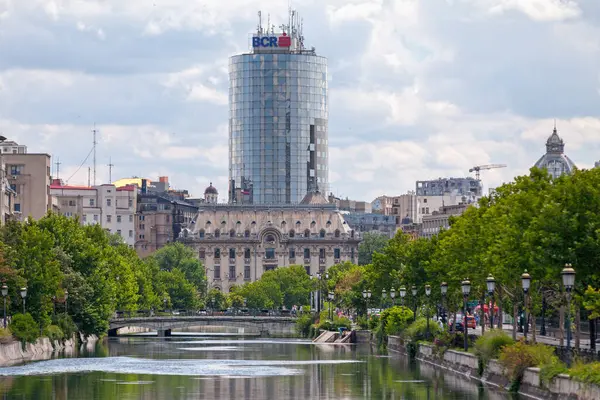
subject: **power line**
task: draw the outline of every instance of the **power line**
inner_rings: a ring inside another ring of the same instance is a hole
[[[71,178],[78,172],[88,159],[90,155],[91,155],[94,150],[95,146],[90,150],[90,151],[86,157],[82,162],[77,169],[66,181],[67,184]]]

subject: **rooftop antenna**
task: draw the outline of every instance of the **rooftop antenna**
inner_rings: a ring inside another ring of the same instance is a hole
[[[97,143],[96,138],[97,131],[96,129],[96,125],[94,122],[94,129],[92,130],[93,134],[93,183],[95,187],[96,185],[96,147]]]
[[[109,164],[107,165],[109,168],[109,184],[113,183],[112,182],[112,168],[114,165],[114,163],[113,165],[110,157],[109,159]]]
[[[267,34],[271,26],[270,21],[270,13],[268,13],[267,20]]]
[[[62,164],[59,159],[58,157],[56,163],[56,178],[59,179],[60,179],[60,165]]]
[[[259,35],[262,34],[262,18],[261,11],[258,11],[258,15],[259,21],[257,29]]]
[[[88,187],[92,186],[91,185],[91,169],[92,168],[88,167]]]

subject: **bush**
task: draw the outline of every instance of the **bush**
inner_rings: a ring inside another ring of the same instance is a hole
[[[13,336],[11,331],[7,326],[6,330],[5,328],[0,328],[0,343],[3,344],[9,343],[13,340]]]
[[[17,314],[12,317],[12,320],[10,325],[10,329],[15,337],[20,340],[25,342],[32,343],[36,341],[39,336],[40,330],[37,324],[29,313],[24,314]]]
[[[69,315],[65,314],[61,314],[53,316],[52,321],[53,325],[57,325],[61,330],[65,339],[71,339],[75,333],[79,331],[77,326]]]
[[[309,314],[303,314],[297,318],[296,323],[296,330],[299,335],[303,337],[308,337],[310,333],[310,328],[313,323],[313,319],[311,315]]]
[[[369,320],[369,329],[371,330],[375,330],[379,324],[380,317],[376,315],[372,315]]]
[[[575,380],[582,382],[591,384],[600,385],[600,362],[585,363],[577,362],[573,366],[568,372],[571,377]]]
[[[501,330],[489,330],[482,336],[477,339],[474,346],[475,353],[480,361],[482,370],[486,367],[490,359],[497,359],[503,346],[511,345],[514,343],[513,339]]]
[[[55,325],[48,325],[44,330],[43,335],[47,337],[52,341],[58,340],[62,340],[64,338],[64,334],[60,327],[59,327]]]
[[[343,327],[349,330],[351,327],[351,321],[347,318],[344,317],[340,318],[334,315],[333,321],[326,319],[322,319],[318,326],[319,329],[332,331],[336,331],[340,328]]]
[[[499,360],[503,367],[507,376],[512,382],[511,390],[517,392],[525,370],[531,367],[539,367],[546,371],[547,376],[551,376],[561,366],[556,355],[553,347],[540,344],[528,345],[522,340],[511,345],[504,346],[501,350]]]
[[[436,356],[440,357],[450,348],[454,347],[458,347],[462,345],[462,336],[452,332],[446,331],[440,331],[435,337],[433,342],[434,346],[433,350]]]
[[[381,313],[380,323],[384,323],[385,329],[385,333],[388,335],[396,335],[400,333],[409,325],[413,318],[414,314],[409,308],[401,306],[397,306],[386,309]]]
[[[366,330],[364,329],[369,329],[369,321],[366,316],[359,316],[357,320],[357,323],[361,329]]]
[[[406,340],[411,342],[415,342],[426,339],[427,325],[427,318],[418,318],[417,320],[407,327],[404,331],[404,336]],[[438,324],[434,321],[430,319],[429,326],[430,338],[435,337],[441,330]]]

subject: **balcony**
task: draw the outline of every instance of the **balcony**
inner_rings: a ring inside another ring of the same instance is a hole
[[[309,258],[304,258],[304,264],[309,265],[311,263],[311,259]]]
[[[325,265],[326,263],[326,259],[324,258],[319,258],[319,261],[320,265]]]
[[[289,263],[292,264],[294,264],[296,262],[296,258],[294,257],[290,257],[289,259]]]
[[[236,259],[234,258],[229,258],[229,263],[235,265],[236,261]]]
[[[339,264],[340,262],[340,258],[335,258],[334,260],[334,264]]]
[[[277,263],[278,260],[277,257],[266,257],[266,256],[262,258],[262,259],[264,263]]]

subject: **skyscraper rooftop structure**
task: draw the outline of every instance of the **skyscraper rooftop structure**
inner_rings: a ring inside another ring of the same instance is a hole
[[[246,53],[232,56],[229,61],[230,90],[229,95],[230,116],[229,125],[229,202],[240,204],[299,204],[308,192],[328,192],[328,112],[327,59],[317,55],[315,49],[305,47],[301,20],[295,11],[290,11],[288,22],[276,28],[268,23],[264,27],[260,11],[258,29],[250,36],[250,51]]]

